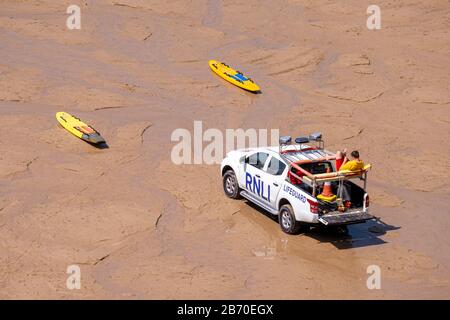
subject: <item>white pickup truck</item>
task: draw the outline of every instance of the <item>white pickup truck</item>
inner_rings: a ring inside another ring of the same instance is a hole
[[[281,137],[279,146],[237,150],[229,152],[221,164],[221,172],[223,179],[223,188],[226,195],[231,198],[235,199],[243,197],[259,206],[272,214],[277,215],[281,229],[288,234],[296,234],[306,230],[313,224],[322,224],[330,226],[361,223],[374,218],[369,212],[369,198],[366,192],[368,165],[359,171],[336,171],[335,155],[323,149],[324,144],[320,133],[315,133],[305,137],[295,138],[295,144],[291,144],[291,136]],[[314,145],[308,145],[312,141]]]

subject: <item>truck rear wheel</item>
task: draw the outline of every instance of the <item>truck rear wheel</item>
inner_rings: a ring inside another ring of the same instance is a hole
[[[289,204],[285,204],[280,208],[279,215],[279,223],[282,230],[284,232],[292,235],[297,234],[301,232],[306,232],[309,228],[308,226],[296,220],[292,206]]]
[[[240,190],[235,174],[233,170],[227,170],[223,176],[223,188],[226,195],[230,198],[235,199],[239,199],[240,197]]]

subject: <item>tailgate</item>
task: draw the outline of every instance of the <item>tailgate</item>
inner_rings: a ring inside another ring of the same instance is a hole
[[[354,211],[346,212],[344,213],[336,212],[320,216],[318,220],[325,225],[337,225],[350,224],[361,223],[371,219],[376,218],[363,210],[356,210]]]

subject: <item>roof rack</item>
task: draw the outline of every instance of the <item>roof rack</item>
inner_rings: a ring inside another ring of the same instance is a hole
[[[309,136],[300,136],[295,139],[296,145],[291,144],[292,140],[292,136],[284,136],[280,137],[279,142],[279,153],[288,163],[301,161],[304,160],[317,161],[321,161],[328,157],[334,156],[334,154],[328,151],[324,150],[324,142],[322,139],[322,134],[319,132],[310,134]],[[312,146],[305,143],[316,142],[316,145]]]

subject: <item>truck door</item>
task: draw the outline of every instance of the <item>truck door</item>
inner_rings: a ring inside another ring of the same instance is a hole
[[[275,156],[271,156],[265,169],[264,175],[266,175],[264,179],[268,184],[270,188],[270,194],[269,203],[272,208],[276,209],[278,195],[281,189],[286,176],[287,165],[282,161]]]
[[[268,186],[266,172],[262,170],[264,169],[268,158],[269,158],[269,154],[264,152],[257,152],[252,154],[246,158],[244,168],[244,185],[249,194],[254,197],[264,202],[269,205],[270,201],[269,200],[270,187],[269,189]]]

